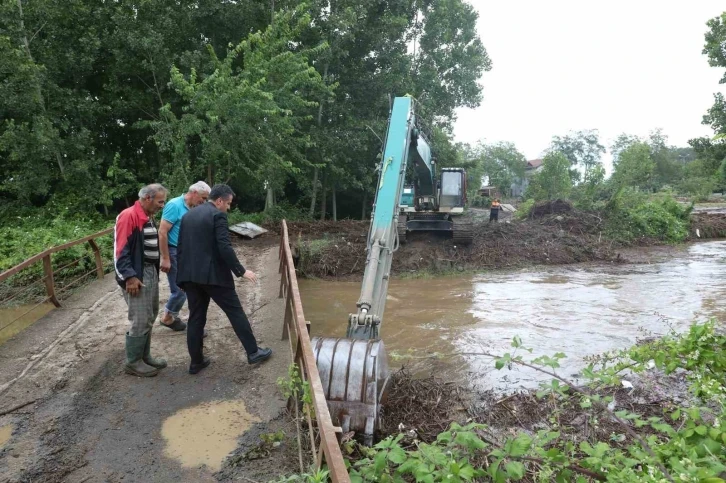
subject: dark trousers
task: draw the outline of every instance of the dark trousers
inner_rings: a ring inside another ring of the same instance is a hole
[[[490,211],[490,215],[489,222],[494,221],[498,221],[499,209],[491,209]]]
[[[186,292],[190,312],[187,330],[187,340],[188,350],[193,364],[200,364],[203,360],[203,332],[206,324],[208,307],[211,299],[225,312],[235,332],[245,349],[248,355],[254,354],[258,350],[257,343],[249,322],[234,288],[192,283],[185,283],[184,288]]]

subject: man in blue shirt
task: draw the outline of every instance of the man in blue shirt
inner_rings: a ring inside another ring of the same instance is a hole
[[[179,313],[186,300],[186,294],[176,285],[177,271],[177,248],[182,216],[192,208],[205,202],[211,190],[208,184],[203,181],[199,181],[190,186],[187,193],[171,200],[164,207],[161,224],[158,231],[160,254],[161,254],[160,269],[167,274],[171,295],[165,307],[165,311],[161,319],[161,323],[175,331],[181,331],[186,329],[186,325],[179,317]]]

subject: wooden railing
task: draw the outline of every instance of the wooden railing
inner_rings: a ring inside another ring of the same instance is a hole
[[[5,271],[0,274],[0,284],[41,262],[43,269],[43,276],[31,281],[21,289],[15,290],[9,290],[10,294],[0,301],[0,307],[10,306],[37,290],[40,283],[44,284],[45,296],[41,301],[33,300],[35,304],[0,327],[0,331],[12,325],[42,305],[50,302],[56,307],[61,307],[62,296],[68,293],[71,287],[75,286],[91,274],[95,274],[98,279],[103,279],[105,270],[102,255],[96,240],[113,232],[113,228],[109,228],[93,234],[46,250]],[[87,242],[91,250],[95,267],[91,270],[79,275],[63,284],[61,288],[57,290],[56,281],[56,276],[59,272],[77,267],[83,259],[90,257],[90,254],[85,254],[78,258],[59,267],[54,268],[51,255]]]
[[[333,425],[310,341],[309,328],[305,318],[297,282],[295,269],[291,252],[286,222],[283,221],[279,255],[280,261],[281,284],[279,297],[285,299],[285,311],[283,337],[289,340],[293,361],[300,369],[302,381],[309,383],[316,425],[314,425],[309,413],[305,413],[308,426],[312,456],[316,469],[320,469],[324,461],[327,465],[331,481],[345,483],[350,482],[341,451],[337,435],[342,429]],[[315,436],[317,428],[318,439]]]

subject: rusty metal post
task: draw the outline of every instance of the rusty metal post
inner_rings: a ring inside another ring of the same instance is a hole
[[[61,305],[57,299],[55,293],[53,273],[51,262],[51,256],[52,255],[48,254],[43,257],[43,261],[44,279],[48,298],[56,307],[60,307]]]
[[[97,274],[97,278],[100,280],[104,278],[103,262],[101,255],[100,250],[95,240],[91,239],[88,242],[92,249],[93,250],[96,264]]]

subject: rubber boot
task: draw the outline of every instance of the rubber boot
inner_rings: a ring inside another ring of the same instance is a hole
[[[145,348],[148,338],[146,335],[138,337],[130,336],[127,332],[126,337],[126,353],[127,361],[125,365],[125,371],[126,373],[142,377],[149,377],[156,376],[160,370],[156,368],[148,365],[142,360],[143,358]]]
[[[146,341],[143,358],[143,362],[150,366],[158,369],[162,369],[167,367],[167,360],[160,358],[153,358],[150,354],[150,344],[152,336],[152,330],[149,331],[147,335]]]

